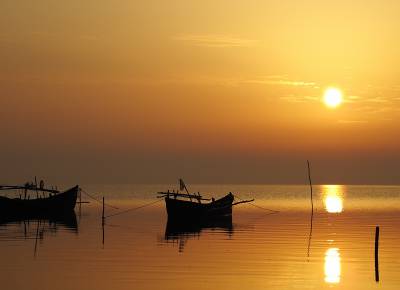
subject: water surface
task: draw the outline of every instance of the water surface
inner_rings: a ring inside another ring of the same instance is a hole
[[[232,185],[192,185],[190,190],[204,192],[206,196],[220,197],[230,191],[242,198],[255,198],[257,207],[249,205],[240,205],[234,208],[233,221],[188,229],[178,229],[167,227],[167,219],[162,199],[156,204],[107,219],[103,236],[100,205],[94,202],[76,208],[76,223],[62,222],[34,221],[4,224],[0,226],[0,276],[4,289],[116,289],[322,289],[326,288],[357,289],[397,289],[400,284],[400,237],[399,233],[400,187],[392,186],[314,186],[314,215],[310,211],[310,194],[308,186]],[[125,210],[155,201],[155,192],[173,187],[166,185],[116,185],[110,186],[83,186],[86,191],[100,197],[104,195],[107,202]],[[380,225],[379,282],[375,282],[374,239],[376,225]],[[119,212],[114,209],[106,208],[107,215]],[[266,208],[280,211],[276,213],[269,212]]]

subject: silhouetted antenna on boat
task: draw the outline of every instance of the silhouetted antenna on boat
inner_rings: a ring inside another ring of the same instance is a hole
[[[180,191],[181,191],[185,190],[187,195],[188,195],[189,199],[192,200],[192,197],[198,200],[199,204],[201,202],[202,198],[199,192],[196,194],[197,193],[191,194],[190,194],[182,178],[180,178],[179,181],[180,187]]]
[[[189,192],[183,180],[184,179],[179,179],[180,186],[180,190],[182,191],[185,190],[188,195],[189,193]]]

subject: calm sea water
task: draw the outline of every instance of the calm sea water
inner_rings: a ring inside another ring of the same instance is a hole
[[[4,224],[0,225],[0,278],[2,289],[79,289],[86,290],[114,289],[323,289],[327,288],[356,289],[398,289],[400,282],[400,186],[314,186],[314,213],[311,219],[309,190],[308,186],[232,185],[192,185],[189,189],[202,192],[207,196],[221,197],[231,190],[242,198],[256,198],[254,205],[280,211],[276,214],[252,205],[239,205],[234,208],[232,223],[228,222],[189,229],[178,229],[167,227],[167,218],[163,201],[149,206],[107,219],[103,233],[100,205],[87,198],[92,203],[76,207],[76,225],[73,220],[54,222],[34,221]],[[166,185],[122,185],[118,186],[82,186],[86,191],[100,197],[104,195],[108,203],[118,206],[119,210],[106,207],[106,215],[156,201],[155,192],[174,187]],[[380,225],[379,271],[379,282],[375,282],[374,242],[376,225]]]

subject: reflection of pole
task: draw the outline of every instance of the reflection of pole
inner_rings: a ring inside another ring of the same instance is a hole
[[[40,221],[38,218],[37,223],[36,235],[35,242],[34,252],[34,256],[36,259],[37,249],[37,242],[39,234],[39,231]]]
[[[311,178],[310,165],[309,161],[307,160],[308,173],[310,188],[311,206],[310,224],[310,229],[308,242],[307,257],[308,259],[310,255],[311,240],[312,236],[313,222],[313,191]]]
[[[105,206],[104,197],[103,195],[102,204],[102,223],[104,226],[105,214]]]
[[[312,237],[313,225],[313,212],[312,210],[310,217],[310,229],[308,242],[307,257],[308,259],[310,255],[311,241]]]
[[[307,159],[308,173],[310,187],[310,191],[311,201],[312,213],[313,211],[313,191],[311,177],[310,168],[310,164],[308,160]]]
[[[379,282],[379,261],[378,257],[379,245],[379,226],[376,226],[375,239],[375,278],[376,282]]]
[[[24,235],[25,241],[27,238],[27,229],[26,222],[24,219]]]
[[[105,237],[104,226],[104,222],[102,225],[102,243],[104,249],[104,241]]]
[[[102,206],[102,242],[104,248],[104,233],[105,217],[105,208],[104,195],[102,201],[103,201]]]

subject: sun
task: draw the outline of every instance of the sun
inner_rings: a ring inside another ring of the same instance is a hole
[[[327,88],[324,94],[323,100],[326,106],[330,107],[331,108],[335,108],[339,106],[342,103],[343,99],[342,93],[340,89],[332,87],[328,88]]]

